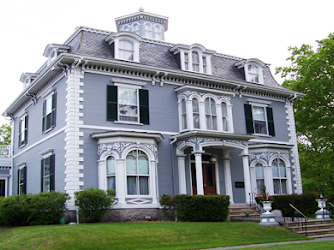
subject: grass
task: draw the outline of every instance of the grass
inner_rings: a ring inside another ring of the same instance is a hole
[[[298,250],[309,250],[328,249],[334,249],[334,241],[326,241],[324,242],[317,242],[301,243],[291,244],[279,245],[275,245],[259,247],[260,246],[255,247],[247,248],[247,250],[255,250],[253,249],[260,250],[291,250],[289,249]],[[239,249],[243,249],[245,248],[241,248]]]
[[[303,240],[307,238],[293,233],[279,226],[266,227],[258,225],[257,223],[227,222],[208,223],[182,222],[143,222],[141,223],[109,223],[70,225],[62,225],[19,227],[8,229],[0,232],[0,249],[193,249],[255,244],[273,242]]]

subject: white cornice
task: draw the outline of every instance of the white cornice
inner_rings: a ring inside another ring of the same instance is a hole
[[[107,131],[109,132],[95,133],[91,134],[91,138],[96,139],[106,138],[117,137],[124,137],[141,138],[145,138],[154,139],[158,142],[161,142],[164,138],[162,134],[144,132],[126,131]]]

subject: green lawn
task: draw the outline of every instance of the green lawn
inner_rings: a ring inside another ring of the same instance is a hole
[[[286,241],[302,240],[307,238],[295,234],[279,226],[266,227],[257,225],[259,223],[223,222],[212,223],[178,222],[144,222],[142,223],[102,223],[96,224],[62,225],[19,227],[0,231],[0,249],[191,249],[208,248],[241,245]]]
[[[317,242],[301,243],[293,244],[279,245],[275,245],[260,247],[257,246],[257,247],[246,248],[247,250],[272,250],[292,250],[290,249],[297,250],[310,250],[329,249],[334,249],[334,241],[327,241],[325,242]],[[246,249],[245,248],[241,248],[240,250],[242,249]]]

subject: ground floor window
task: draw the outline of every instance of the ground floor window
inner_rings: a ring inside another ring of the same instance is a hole
[[[287,187],[286,168],[285,164],[281,159],[277,158],[273,160],[272,165],[273,184],[274,186],[274,194],[287,194]]]
[[[18,170],[18,194],[26,194],[26,175],[27,177],[26,171],[26,167],[23,167]]]
[[[112,156],[111,156],[107,158],[107,188],[110,189],[116,190],[115,187],[116,180],[115,179],[115,158]]]
[[[264,174],[263,165],[259,163],[257,165],[256,163],[255,170],[256,174],[257,190],[257,194],[264,194],[265,183],[264,180]]]
[[[41,160],[41,192],[49,192],[55,190],[55,155],[53,154]]]

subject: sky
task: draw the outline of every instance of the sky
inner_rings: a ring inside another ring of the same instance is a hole
[[[317,47],[316,41],[326,38],[330,33],[334,32],[333,19],[334,0],[255,0],[251,1],[247,0],[208,0],[204,1],[192,0],[170,0],[166,1],[150,0],[128,0],[124,1],[108,0],[96,0],[92,1],[82,0],[0,0],[0,25],[1,29],[0,44],[0,72],[1,76],[0,85],[0,115],[4,112],[9,106],[23,91],[23,85],[19,80],[23,72],[35,73],[47,59],[43,55],[45,47],[49,44],[54,43],[63,44],[72,34],[79,25],[114,32],[116,31],[115,18],[137,12],[141,6],[145,12],[153,13],[169,17],[168,31],[164,33],[166,42],[189,44],[198,43],[211,50],[225,54],[243,58],[257,58],[266,63],[271,64],[270,68],[277,82],[281,84],[283,80],[279,75],[275,75],[275,67],[291,65],[286,59],[290,54],[287,47],[308,44]],[[8,119],[0,116],[0,125],[9,123]]]

